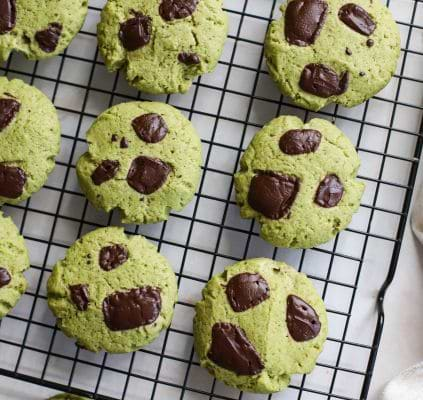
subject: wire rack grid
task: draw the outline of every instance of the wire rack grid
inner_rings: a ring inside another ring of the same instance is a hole
[[[98,54],[95,30],[104,0],[91,0],[88,17],[83,29],[62,56],[45,62],[29,62],[15,53],[1,70],[5,75],[22,79],[38,87],[51,97],[59,111],[62,124],[62,149],[54,172],[45,187],[24,204],[3,207],[3,211],[12,217],[25,237],[31,256],[31,268],[26,275],[30,284],[21,301],[11,314],[0,322],[0,374],[51,388],[101,399],[179,399],[190,400],[223,399],[257,400],[366,399],[383,327],[383,296],[395,274],[422,147],[423,25],[423,2],[419,0],[388,0],[401,31],[402,55],[396,75],[387,88],[365,104],[350,110],[333,105],[316,114],[297,107],[281,96],[270,79],[263,61],[263,40],[269,21],[279,16],[279,0],[228,0],[224,3],[230,19],[230,32],[221,61],[215,73],[199,78],[187,95],[145,96],[129,88],[120,74],[108,74]],[[157,244],[161,252],[169,258],[178,276],[180,295],[171,327],[149,346],[130,355],[93,354],[77,347],[56,328],[54,319],[47,306],[45,286],[52,267],[74,241],[84,233],[97,227],[118,223],[118,215],[96,212],[80,193],[75,174],[75,162],[86,149],[85,132],[97,115],[112,105],[134,99],[166,101],[182,110],[196,126],[202,138],[204,154],[203,176],[196,198],[182,213],[173,213],[167,222],[150,226],[125,226],[128,234],[142,234]],[[192,326],[193,306],[200,297],[203,286],[211,276],[238,259],[261,256],[284,260],[309,275],[325,300],[329,316],[329,338],[315,370],[309,376],[294,376],[290,387],[282,393],[267,396],[242,393],[224,386],[201,369],[193,349]],[[328,244],[306,251],[275,249],[260,239],[255,222],[241,220],[234,200],[232,176],[249,141],[263,124],[281,114],[294,114],[307,120],[316,115],[336,122],[356,145],[362,160],[360,175],[367,187],[360,209],[349,228]]]

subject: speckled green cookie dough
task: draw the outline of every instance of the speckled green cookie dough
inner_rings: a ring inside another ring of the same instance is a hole
[[[265,43],[265,52],[269,71],[282,93],[292,98],[297,105],[316,111],[331,103],[336,103],[348,107],[356,106],[373,96],[386,86],[394,74],[400,54],[400,41],[399,30],[388,8],[378,0],[356,0],[352,2],[344,0],[293,0],[281,6],[282,18],[271,23]]]
[[[202,366],[218,379],[229,385],[249,392],[270,393],[282,390],[288,386],[291,375],[309,373],[313,370],[317,358],[321,352],[327,336],[327,318],[324,304],[309,279],[284,263],[263,258],[246,260],[235,264],[211,279],[203,291],[203,299],[196,306],[196,314],[194,322],[194,331],[195,347]]]
[[[307,248],[327,242],[348,225],[359,206],[365,184],[355,179],[361,162],[350,140],[334,125],[325,120],[314,119],[305,125],[299,118],[292,116],[284,116],[272,121],[256,134],[246,151],[241,161],[241,168],[235,177],[236,195],[242,218],[256,218],[261,225],[261,235],[265,240],[278,247]]]
[[[20,298],[25,291],[27,286],[27,282],[22,272],[30,267],[28,254],[23,237],[19,234],[18,230],[11,219],[4,217],[0,210],[0,319],[4,317],[17,303]]]
[[[190,202],[194,195],[198,185],[201,173],[201,142],[192,124],[176,109],[163,103],[145,102],[133,102],[114,106],[99,117],[87,133],[87,140],[89,144],[89,151],[81,157],[76,167],[81,187],[88,198],[96,207],[109,211],[115,208],[120,209],[123,223],[153,223],[167,219],[171,210],[180,210]]]
[[[40,60],[57,55],[66,48],[82,26],[88,11],[88,0],[3,0],[0,9],[2,17],[0,21],[0,60],[5,61],[13,50],[23,53],[30,60]]]
[[[60,329],[68,336],[76,339],[78,344],[88,350],[95,351],[105,350],[114,353],[122,353],[134,351],[153,341],[161,331],[170,325],[177,296],[177,287],[175,275],[165,258],[158,253],[156,247],[140,236],[127,237],[122,228],[111,227],[96,230],[79,239],[68,251],[64,260],[57,263],[48,282],[48,305],[57,318]]]
[[[83,397],[71,394],[59,394],[47,400],[88,400],[88,398]]]
[[[60,143],[60,125],[56,110],[50,100],[39,90],[26,84],[18,79],[10,81],[4,77],[0,77],[0,205],[5,203],[16,204],[28,198],[45,184],[49,174],[55,166],[55,158],[59,151]]]
[[[185,92],[190,88],[193,79],[200,75],[213,71],[221,55],[228,30],[227,14],[222,10],[222,0],[109,0],[101,15],[101,21],[98,27],[99,47],[109,71],[123,69],[129,84],[142,91],[156,94]]]

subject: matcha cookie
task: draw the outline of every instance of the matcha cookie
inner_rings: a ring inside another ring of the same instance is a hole
[[[297,105],[316,111],[331,103],[335,103],[348,107],[356,106],[373,96],[386,86],[395,72],[400,52],[400,40],[399,31],[388,8],[378,0],[356,0],[352,3],[345,0],[292,0],[280,7],[283,15],[279,21],[273,21],[268,31],[265,46],[265,53],[270,74],[284,95],[290,96]]]
[[[0,210],[0,319],[4,317],[17,303],[20,298],[25,291],[27,286],[27,282],[22,272],[30,267],[28,254],[23,237],[20,235],[18,230],[11,219],[4,217]]]
[[[351,142],[336,126],[325,120],[314,119],[305,125],[299,118],[292,116],[284,116],[273,120],[256,134],[241,160],[241,168],[235,177],[236,196],[243,218],[256,218],[261,225],[261,237],[277,247],[309,248],[326,242],[348,226],[354,213],[358,209],[365,184],[356,180],[360,160]]]
[[[57,55],[65,49],[83,25],[88,9],[88,0],[1,0],[0,5],[0,61],[6,61],[13,50],[23,53],[28,59],[39,60]]]
[[[75,395],[69,394],[60,394],[48,399],[51,400],[88,400],[88,398],[83,397]]]
[[[228,29],[227,17],[222,8],[222,0],[109,0],[102,13],[98,31],[99,49],[104,58],[107,68],[111,71],[123,69],[129,84],[142,91],[156,94],[186,92],[196,77],[214,70],[222,52]]]
[[[192,124],[176,109],[166,104],[150,102],[131,102],[112,107],[100,116],[87,133],[89,151],[81,157],[76,168],[82,190],[95,207],[110,211],[115,208],[120,209],[123,223],[153,223],[167,219],[171,210],[180,210],[190,202],[198,185],[201,172],[201,142]]]
[[[19,80],[10,81],[4,77],[0,77],[0,205],[5,203],[16,204],[28,198],[42,187],[47,180],[49,174],[55,166],[55,158],[59,151],[60,143],[60,125],[56,110],[52,103],[43,93]]]
[[[158,253],[156,247],[140,236],[127,237],[122,228],[110,227],[96,230],[79,239],[68,251],[64,260],[57,263],[48,282],[48,304],[58,320],[58,326],[68,336],[76,339],[78,344],[88,350],[97,352],[103,350],[114,353],[124,353],[134,351],[153,341],[161,331],[170,325],[177,294],[176,278],[166,259]]]
[[[327,336],[327,318],[324,304],[309,279],[284,263],[262,258],[243,261],[227,268],[225,272],[212,278],[203,291],[203,299],[196,306],[196,314],[194,322],[194,331],[195,347],[202,366],[218,379],[229,385],[248,392],[269,393],[280,391],[288,386],[291,375],[309,373],[313,370],[317,358],[321,352]]]

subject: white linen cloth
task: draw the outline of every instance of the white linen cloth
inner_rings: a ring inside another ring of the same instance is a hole
[[[423,400],[423,363],[422,363],[408,369],[402,373],[396,378],[387,385],[384,391],[382,396],[382,400]]]
[[[416,236],[423,245],[423,189],[422,189],[419,194],[416,200],[414,208],[412,215],[412,228]]]

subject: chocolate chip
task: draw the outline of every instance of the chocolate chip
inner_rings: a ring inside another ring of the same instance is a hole
[[[366,73],[365,72],[361,72],[360,71],[359,76],[362,77],[366,76]]]
[[[287,216],[298,193],[300,184],[298,178],[267,171],[269,172],[260,172],[252,179],[248,195],[248,202],[251,207],[265,216],[270,219],[276,220]]]
[[[0,99],[0,131],[1,131],[7,127],[15,117],[18,112],[19,112],[20,108],[20,103],[14,99]]]
[[[305,47],[314,44],[320,33],[326,19],[328,8],[328,4],[323,0],[294,0],[289,3],[285,15],[285,36],[289,44]]]
[[[208,356],[214,363],[223,368],[234,372],[238,375],[255,375],[259,373],[264,369],[264,365],[258,353],[246,336],[245,332],[237,326],[229,323],[215,323],[212,329],[212,341]]]
[[[242,273],[231,278],[226,288],[226,294],[229,302],[232,308],[235,312],[243,312],[260,304],[268,298],[270,289],[265,279],[260,274]]]
[[[346,54],[349,56],[351,56],[353,53],[350,48],[346,48]]]
[[[369,14],[360,6],[352,3],[348,3],[343,6],[339,11],[338,15],[341,21],[351,28],[353,30],[361,34],[366,36],[370,36],[374,32],[376,25]]]
[[[118,139],[118,135],[114,134],[111,136],[111,141],[114,142],[116,142]]]
[[[151,33],[152,29],[151,18],[140,13],[134,13],[135,17],[128,20],[120,24],[120,28],[119,37],[122,43],[123,47],[129,51],[134,51],[145,46],[150,42],[151,38]]]
[[[310,129],[302,130],[297,129],[295,130],[291,130],[287,132],[280,138],[279,145],[281,151],[286,154],[291,155],[296,155],[305,154],[317,151],[320,145],[322,135],[319,131]]]
[[[344,191],[344,187],[339,179],[336,175],[327,175],[324,179],[320,184],[317,191],[315,198],[315,202],[322,207],[327,208],[331,208],[337,206],[341,200],[343,196]]]
[[[182,19],[191,16],[195,11],[197,7],[199,0],[162,0],[159,9],[160,16],[166,21],[171,21],[175,19]]]
[[[125,246],[117,244],[105,247],[101,249],[99,256],[99,264],[102,269],[106,271],[110,271],[125,263],[128,258],[128,252]]]
[[[62,25],[59,23],[51,23],[47,29],[39,31],[35,34],[35,38],[38,42],[39,46],[43,51],[47,53],[51,53],[55,51],[59,42],[62,31]]]
[[[189,65],[197,65],[201,63],[199,56],[195,53],[191,53],[181,52],[183,53],[179,53],[178,58],[179,61],[184,64]]]
[[[11,277],[8,271],[4,268],[0,267],[0,288],[4,288],[3,287],[8,285],[11,281]]]
[[[132,126],[134,130],[140,139],[148,143],[157,143],[164,139],[168,132],[168,128],[166,123],[162,116],[154,113],[150,113],[139,116],[132,121]]]
[[[304,69],[301,76],[300,83],[301,88],[305,91],[312,94],[323,98],[327,98],[336,95],[342,95],[348,89],[349,81],[349,72],[344,72],[339,78],[335,71],[325,65],[319,64],[309,64]]]
[[[286,321],[289,333],[294,340],[298,342],[308,341],[318,336],[321,329],[321,324],[318,316],[314,309],[300,298],[294,295],[289,295],[287,299],[287,314]]]
[[[22,195],[27,179],[25,172],[21,168],[17,167],[9,166],[2,164],[0,164],[0,196],[13,199],[19,198]]]
[[[5,34],[13,30],[16,24],[16,0],[0,0],[0,34]]]
[[[129,143],[127,139],[124,137],[123,137],[120,142],[120,148],[124,149],[129,147]]]
[[[374,46],[374,40],[372,39],[368,39],[366,43],[367,47],[371,48],[372,47]]]
[[[147,286],[146,287],[136,288],[126,292],[116,292],[108,296],[103,302],[103,313],[105,322],[109,329],[113,331],[121,331],[133,329],[153,323],[159,316],[161,309],[161,300],[160,289]]]
[[[79,284],[75,285],[71,285],[69,288],[70,289],[72,302],[76,305],[77,309],[81,311],[86,311],[88,307],[89,301],[89,296],[88,285],[84,284]]]
[[[171,169],[169,165],[159,159],[151,158],[143,156],[140,156],[134,159],[130,167],[127,177],[128,184],[139,193],[147,195],[153,193],[163,186],[166,181]]]
[[[120,165],[119,161],[109,160],[104,160],[94,171],[91,176],[93,183],[98,186],[111,179],[116,175],[119,169]]]

